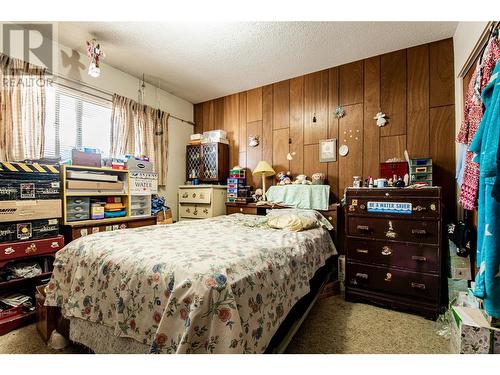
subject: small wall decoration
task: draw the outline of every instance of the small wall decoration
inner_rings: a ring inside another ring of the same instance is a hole
[[[320,162],[331,162],[336,161],[336,156],[337,140],[335,139],[329,139],[325,140],[320,140],[319,149],[319,156]]]
[[[337,106],[335,110],[335,116],[337,119],[341,118],[345,116],[345,112],[343,108],[341,106]]]
[[[345,144],[344,144],[339,147],[339,155],[344,157],[348,154],[349,150],[348,146]]]
[[[386,125],[387,123],[386,115],[384,113],[380,112],[379,112],[375,115],[374,119],[377,120],[376,123],[378,127],[382,127]]]
[[[251,147],[257,147],[259,144],[259,137],[257,136],[250,136],[248,139],[248,146]]]
[[[291,152],[291,153],[289,152],[286,157],[288,161],[294,160],[293,159],[293,158],[296,154],[296,152]]]
[[[89,75],[95,78],[100,77],[100,60],[104,58],[105,55],[96,39],[92,39],[91,41],[86,41],[87,51],[87,56],[89,57],[90,61],[88,72]]]

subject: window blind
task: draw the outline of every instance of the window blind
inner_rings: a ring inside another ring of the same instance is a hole
[[[63,160],[71,158],[71,149],[75,149],[92,148],[100,150],[105,157],[110,155],[111,102],[104,99],[96,98],[83,92],[56,85],[47,88],[46,95],[45,152],[44,157],[59,157]]]

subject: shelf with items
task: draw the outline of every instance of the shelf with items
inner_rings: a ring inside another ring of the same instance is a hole
[[[0,162],[0,204],[2,208],[2,214],[0,218],[0,295],[3,300],[0,304],[0,335],[19,327],[34,319],[34,292],[36,285],[47,282],[50,278],[53,267],[54,254],[64,246],[64,238],[59,235],[60,223],[62,215],[60,171],[58,165],[49,165],[36,163]],[[14,294],[20,294],[28,300],[15,305],[4,303],[6,297]]]
[[[106,223],[123,220],[130,217],[130,175],[128,170],[120,170],[108,168],[102,168],[67,165],[63,167],[62,175],[63,187],[63,219],[64,225],[72,225],[82,223],[92,224],[93,223]]]

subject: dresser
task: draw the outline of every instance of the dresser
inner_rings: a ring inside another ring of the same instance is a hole
[[[178,213],[179,221],[184,220],[188,220],[203,219],[223,215],[225,215],[226,211],[225,203],[227,199],[227,186],[219,185],[185,185],[178,188]]]
[[[368,301],[389,307],[408,310],[433,319],[437,317],[440,312],[442,304],[442,207],[440,186],[431,188],[411,189],[385,188],[381,189],[369,188],[347,188],[345,209],[346,251],[346,299],[352,301]]]

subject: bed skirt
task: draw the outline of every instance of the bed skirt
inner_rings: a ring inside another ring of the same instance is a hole
[[[80,344],[98,354],[148,354],[150,351],[150,346],[141,343],[133,339],[115,336],[113,332],[113,329],[99,324],[77,318],[70,318],[70,324],[69,337],[71,341]]]

